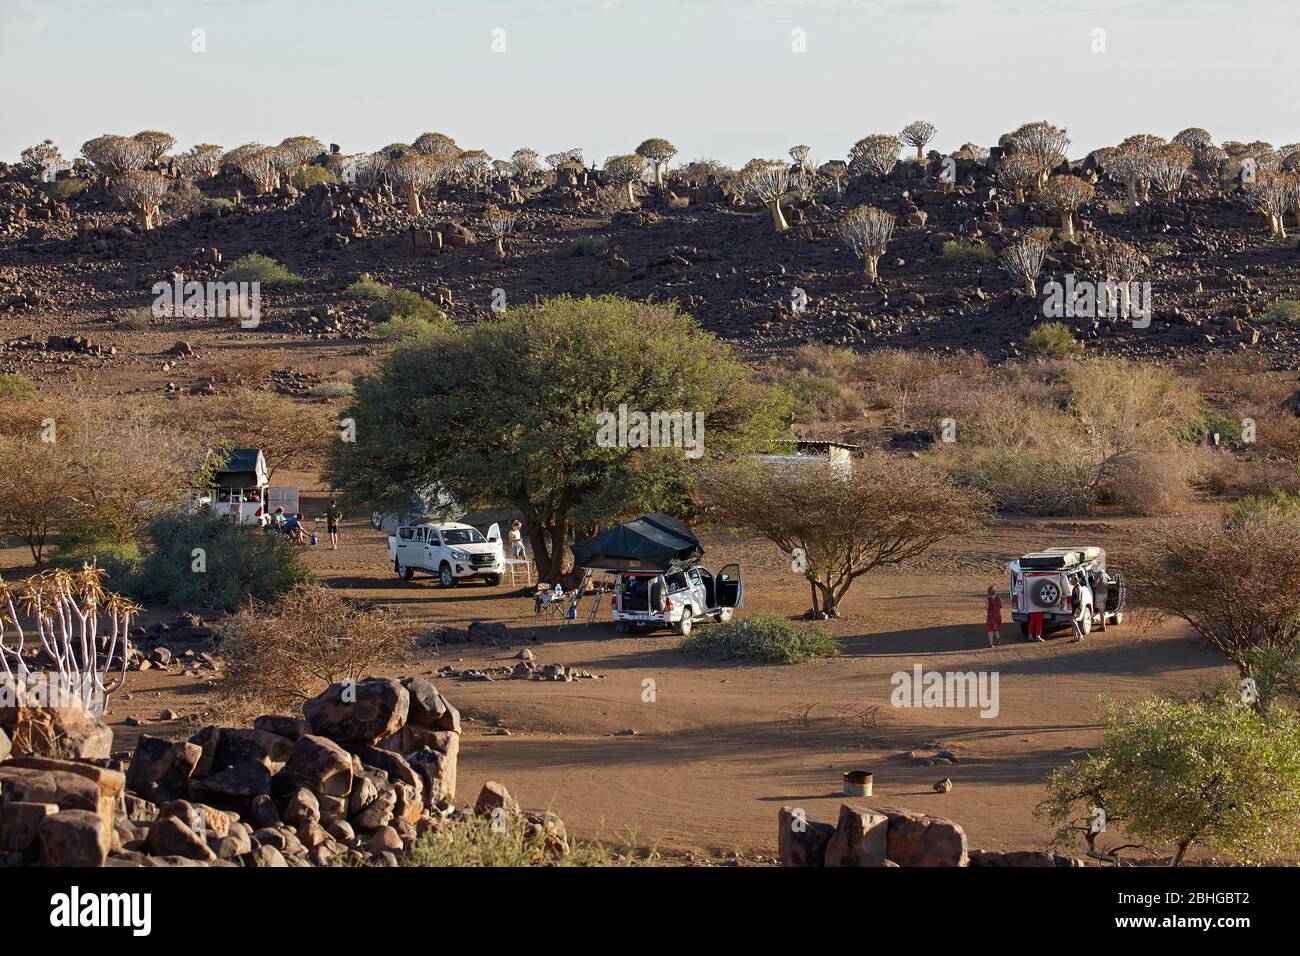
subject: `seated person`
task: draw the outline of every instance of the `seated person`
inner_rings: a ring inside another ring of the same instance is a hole
[[[302,514],[291,515],[286,516],[281,528],[283,533],[297,541],[303,541],[306,533]]]

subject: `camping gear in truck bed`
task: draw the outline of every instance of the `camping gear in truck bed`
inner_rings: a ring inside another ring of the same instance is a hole
[[[687,525],[663,513],[653,513],[618,526],[584,541],[575,543],[572,549],[579,567],[602,570],[642,570],[662,572],[687,567],[699,561],[704,552],[697,538]]]

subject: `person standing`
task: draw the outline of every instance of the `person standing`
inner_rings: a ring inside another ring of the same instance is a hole
[[[1045,613],[1041,611],[1031,611],[1028,616],[1028,628],[1027,639],[1031,641],[1044,642],[1043,631],[1045,617]]]
[[[518,519],[514,519],[511,525],[508,538],[512,559],[526,560],[526,553],[522,538],[521,521]]]
[[[989,644],[990,648],[998,645],[1000,636],[1000,627],[1002,623],[1002,602],[994,586],[990,585],[987,589],[986,606],[986,625],[988,633]]]
[[[1082,642],[1084,638],[1081,623],[1083,611],[1080,587],[1077,578],[1071,578],[1070,599],[1071,624],[1074,634],[1072,642]]]
[[[332,549],[337,550],[337,545],[339,529],[339,525],[342,515],[341,510],[338,508],[335,500],[331,499],[325,515],[327,523],[327,532],[330,538]]]
[[[1100,630],[1105,631],[1109,588],[1105,571],[1097,569],[1090,574],[1089,582],[1092,590],[1095,609],[1099,615],[1098,619]]]

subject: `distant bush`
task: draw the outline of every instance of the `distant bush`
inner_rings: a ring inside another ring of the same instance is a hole
[[[362,274],[358,279],[345,288],[344,294],[350,298],[368,300],[377,300],[385,298],[392,290],[392,286],[379,281],[368,274]]]
[[[707,626],[694,631],[680,643],[681,650],[692,654],[724,660],[743,659],[769,663],[798,663],[812,659],[836,657],[840,652],[839,641],[819,628],[793,622],[777,615],[757,614],[745,619]]]
[[[507,814],[498,825],[490,815],[450,819],[437,829],[431,829],[414,841],[407,852],[399,857],[399,865],[417,867],[527,867],[531,866],[594,867],[631,866],[640,863],[630,845],[625,852],[616,855],[600,843],[569,840],[567,851],[563,850],[553,828],[533,824],[521,816]]]
[[[49,184],[47,189],[49,197],[57,201],[65,201],[87,190],[89,183],[84,179],[72,177],[65,179],[57,180]]]
[[[323,398],[334,398],[351,396],[354,388],[350,383],[336,380],[322,382],[310,388],[307,392],[308,397]]]
[[[298,586],[286,590],[269,603],[244,601],[238,613],[222,626],[222,652],[226,670],[217,688],[217,708],[223,718],[245,718],[264,713],[299,713],[302,703],[338,681],[361,679],[374,674],[375,668],[400,663],[410,646],[410,631],[390,609],[365,609],[343,599],[335,590],[314,586]]]
[[[78,571],[87,561],[107,571],[118,590],[124,591],[141,566],[142,558],[140,548],[135,542],[114,540],[113,532],[88,519],[75,517],[67,520],[61,530],[58,543],[49,555],[49,565]]]
[[[385,339],[400,339],[417,338],[435,334],[450,329],[451,325],[433,302],[410,290],[393,287],[381,298],[374,301],[370,307],[367,314],[371,321],[377,323],[373,331],[377,337]]]
[[[1181,431],[1181,437],[1189,443],[1200,444],[1206,443],[1214,434],[1220,435],[1221,439],[1229,441],[1240,441],[1242,436],[1242,423],[1239,419],[1219,413],[1211,413],[1197,416],[1188,421]]]
[[[309,165],[301,168],[291,176],[291,183],[297,190],[304,191],[322,183],[333,184],[338,182],[337,176],[330,170],[321,166]]]
[[[231,611],[251,600],[273,601],[294,587],[312,580],[292,542],[258,528],[239,526],[221,518],[201,514],[159,517],[149,526],[147,534],[151,548],[135,576],[125,584],[124,592],[141,602],[169,604],[173,606],[198,605]],[[195,570],[196,548],[202,550],[203,570]]]
[[[1266,310],[1257,317],[1255,321],[1264,324],[1277,322],[1292,323],[1300,323],[1300,300],[1290,299],[1280,299],[1274,301]]]
[[[239,259],[222,274],[222,281],[249,282],[258,282],[263,286],[296,285],[306,282],[305,278],[292,272],[272,258],[260,253],[254,252]]]
[[[1231,528],[1242,527],[1252,522],[1273,518],[1300,522],[1300,494],[1290,494],[1280,489],[1275,489],[1270,495],[1248,495],[1225,509],[1224,518],[1225,525]]]
[[[408,316],[402,316],[382,322],[373,328],[373,332],[376,337],[387,341],[420,339],[438,334],[443,330],[439,324]]]
[[[128,312],[117,321],[120,326],[134,331],[145,331],[150,327],[152,315],[148,309],[133,309]]]
[[[854,418],[862,414],[863,404],[859,388],[861,359],[852,350],[821,345],[806,345],[775,367],[771,376],[795,397],[795,420],[803,423]]]
[[[1084,350],[1084,345],[1075,339],[1067,326],[1058,322],[1048,322],[1037,325],[1025,339],[1025,351],[1031,355],[1041,357],[1064,357],[1081,355]]]
[[[601,255],[607,250],[607,243],[604,238],[593,236],[586,236],[572,240],[566,248],[567,255],[575,257]]]
[[[35,398],[37,394],[37,389],[34,383],[24,375],[17,373],[0,375],[0,399],[16,401]]]
[[[995,257],[991,248],[984,243],[977,241],[960,239],[945,241],[941,248],[941,255],[943,259],[961,261],[992,261]]]

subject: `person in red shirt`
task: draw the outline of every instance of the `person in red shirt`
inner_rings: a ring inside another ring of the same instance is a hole
[[[987,590],[986,607],[986,625],[988,632],[989,646],[994,647],[999,643],[1000,635],[1000,627],[1002,623],[1002,602],[994,586],[990,585]]]

